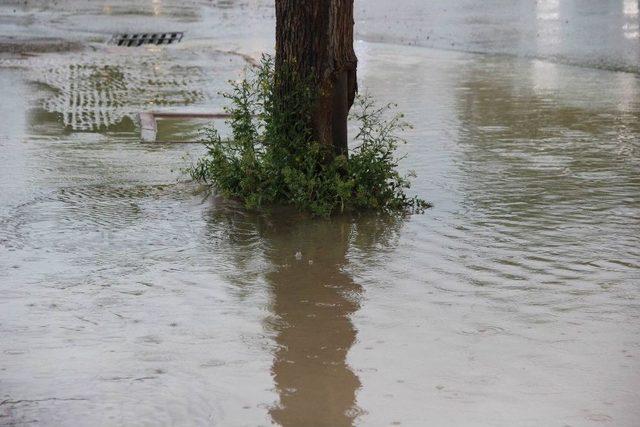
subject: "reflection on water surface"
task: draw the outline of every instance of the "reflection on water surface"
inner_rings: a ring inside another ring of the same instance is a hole
[[[149,104],[218,109],[225,80],[238,77],[244,60],[218,52],[236,35],[253,47],[265,44],[265,37],[238,36],[263,21],[262,8],[243,2],[220,1],[201,15],[226,24],[206,26],[220,36],[212,46],[196,40],[152,58],[122,59],[112,52],[94,64],[95,53],[55,54],[0,63],[0,86],[7,101],[0,105],[0,301],[0,424],[30,423],[111,425],[127,424],[260,425],[424,425],[425,415],[435,425],[638,425],[640,236],[640,81],[637,75],[525,60],[359,42],[361,87],[383,101],[396,101],[416,128],[409,135],[403,167],[418,172],[413,190],[435,204],[427,213],[392,222],[369,216],[318,221],[290,212],[252,213],[208,196],[179,173],[203,148],[188,144],[139,144],[134,117],[142,99]],[[579,15],[578,29],[591,18],[563,3],[543,2],[529,27],[538,25],[567,47],[582,40],[551,16]],[[168,122],[160,123],[161,138],[193,138],[194,127]],[[621,1],[612,26],[632,24],[637,10]],[[119,2],[113,10],[120,25],[133,18]],[[164,3],[156,19],[170,22],[174,7]],[[87,20],[70,13],[59,19],[66,25]],[[464,27],[493,28],[482,16]],[[150,65],[149,79],[126,77]],[[200,19],[192,4],[180,19]],[[624,59],[627,45],[621,42],[612,52]],[[211,36],[199,20],[192,32]],[[72,132],[75,123],[102,123]],[[526,35],[507,39],[529,47]],[[371,18],[387,7],[371,7]],[[94,22],[110,34],[109,23]]]

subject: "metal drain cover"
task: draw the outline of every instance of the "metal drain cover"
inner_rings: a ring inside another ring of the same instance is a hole
[[[173,44],[181,41],[183,36],[183,32],[169,32],[167,33],[124,33],[116,34],[110,39],[110,44],[126,47],[137,47],[143,45],[164,45]]]

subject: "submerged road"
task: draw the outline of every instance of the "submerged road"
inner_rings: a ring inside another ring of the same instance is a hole
[[[66,1],[57,3],[27,0],[0,4],[0,312],[0,425],[52,425],[389,426],[640,426],[640,101],[638,1],[356,1],[360,88],[383,102],[396,102],[415,127],[408,134],[401,168],[418,173],[411,190],[435,204],[426,214],[391,220],[369,216],[311,220],[292,213],[248,213],[234,204],[208,197],[180,171],[204,151],[194,144],[141,144],[136,119],[139,110],[219,111],[227,79],[239,79],[248,59],[273,48],[272,1]],[[186,32],[180,44],[119,49],[106,44],[114,32]],[[158,121],[160,140],[194,139],[203,122]]]

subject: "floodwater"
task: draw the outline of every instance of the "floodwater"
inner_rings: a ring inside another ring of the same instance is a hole
[[[571,2],[538,1],[540,16],[519,3],[464,1],[463,7],[425,6],[410,1],[389,12],[386,2],[358,3],[359,85],[381,101],[396,101],[415,127],[408,135],[402,167],[418,174],[412,190],[435,204],[424,214],[398,219],[363,216],[316,220],[285,210],[251,214],[189,182],[180,170],[204,151],[195,144],[140,144],[136,113],[142,109],[220,111],[225,81],[240,77],[247,58],[271,47],[273,18],[270,3],[230,1],[209,2],[67,2],[64,6],[38,2],[6,2],[0,9],[0,35],[13,42],[46,36],[85,43],[80,51],[0,55],[0,409],[0,425],[41,425],[405,426],[636,426],[640,424],[640,80],[638,65],[638,25],[637,1],[590,2],[583,8],[570,8]],[[167,48],[117,49],[103,45],[112,32],[186,30],[184,42]],[[159,123],[160,140],[192,139],[199,124]],[[420,30],[421,16],[433,35],[455,27],[457,49],[433,44]],[[587,22],[606,23],[607,37],[591,40],[582,27]],[[526,41],[532,25],[559,29],[541,31],[541,42]],[[404,30],[381,25],[407,18]],[[510,13],[523,24],[504,27]],[[426,16],[437,11],[443,19],[429,21]],[[492,7],[499,12],[493,22],[487,19]]]

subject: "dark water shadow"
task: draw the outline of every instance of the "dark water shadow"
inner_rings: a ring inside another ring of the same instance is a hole
[[[216,208],[210,212],[211,239],[225,239],[225,244],[215,246],[235,259],[231,262],[239,269],[249,269],[246,257],[255,257],[260,253],[266,263],[264,278],[269,288],[271,313],[263,327],[272,334],[275,346],[271,370],[280,402],[268,410],[274,424],[285,426],[352,426],[362,411],[357,404],[357,393],[361,386],[360,380],[347,360],[348,352],[357,340],[357,331],[351,319],[352,315],[359,310],[364,289],[361,284],[355,281],[349,271],[351,252],[357,253],[358,263],[370,258],[374,263],[378,255],[394,245],[403,220],[396,218],[342,216],[328,220],[312,219],[292,211],[283,211],[260,215],[247,213],[233,208]]]

